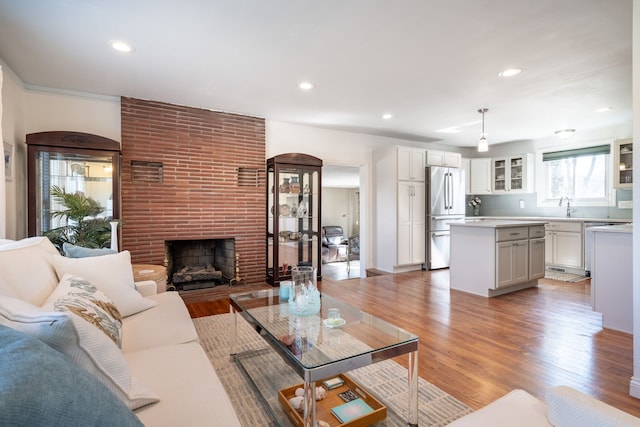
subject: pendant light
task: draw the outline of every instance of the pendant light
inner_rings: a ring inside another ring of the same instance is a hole
[[[479,142],[478,143],[478,152],[487,152],[488,150],[488,143],[485,132],[484,127],[484,114],[489,111],[488,110],[487,108],[482,108],[477,111],[482,114],[482,130]]]

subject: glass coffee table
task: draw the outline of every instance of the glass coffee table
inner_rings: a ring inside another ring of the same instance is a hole
[[[410,426],[418,426],[418,336],[362,311],[326,294],[321,294],[321,313],[309,316],[296,316],[289,313],[288,303],[280,301],[277,288],[260,291],[230,294],[230,309],[232,314],[231,337],[231,353],[242,366],[269,405],[274,416],[282,422],[282,412],[277,399],[277,390],[292,386],[291,374],[303,380],[304,388],[302,420],[305,427],[316,426],[316,381],[334,377],[349,371],[404,354],[408,354],[408,405],[405,419],[392,411],[387,411],[387,418],[393,417],[388,425],[398,425],[405,422]],[[238,315],[242,316],[270,346],[267,350],[278,355],[275,359],[285,362],[277,374],[261,380],[253,377],[263,375],[266,369],[259,369],[267,363],[259,359],[264,356],[264,351],[246,351],[239,354],[237,327]],[[327,312],[331,308],[340,309],[341,320],[328,323]]]

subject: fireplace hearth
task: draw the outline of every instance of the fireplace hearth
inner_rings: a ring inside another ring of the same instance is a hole
[[[218,239],[169,240],[165,242],[165,259],[168,281],[176,290],[183,290],[181,291],[209,288],[224,284],[228,284],[235,274],[235,240],[231,238]]]

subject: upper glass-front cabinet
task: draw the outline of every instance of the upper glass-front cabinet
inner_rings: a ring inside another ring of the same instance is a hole
[[[318,279],[321,279],[321,180],[322,160],[305,154],[291,153],[277,156],[267,160],[267,228],[266,232],[267,248],[267,282],[275,286],[282,281],[291,279],[291,268],[297,266],[314,266],[317,270]]]
[[[632,188],[633,182],[633,143],[632,139],[623,139],[614,141],[614,188]]]
[[[62,226],[65,218],[57,216],[52,216],[51,213],[67,209],[52,197],[52,192],[57,187],[70,194],[81,193],[97,201],[104,210],[98,216],[116,219],[120,217],[119,205],[120,173],[120,144],[116,141],[95,135],[73,132],[55,132],[28,133],[26,140],[28,147],[28,236],[38,236],[49,230]]]
[[[493,192],[497,193],[508,192],[516,192],[521,193],[532,192],[532,186],[533,180],[529,173],[529,165],[532,164],[532,154],[524,154],[526,155],[516,156],[508,158],[498,158],[492,159]]]

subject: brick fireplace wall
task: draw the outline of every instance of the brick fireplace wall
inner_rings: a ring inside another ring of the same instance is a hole
[[[122,225],[121,234],[122,248],[131,251],[132,263],[164,265],[165,259],[165,240],[210,239],[234,238],[236,251],[239,255],[240,275],[248,283],[261,283],[265,281],[266,267],[265,230],[266,226],[265,205],[265,119],[124,97],[121,102],[122,154]]]

